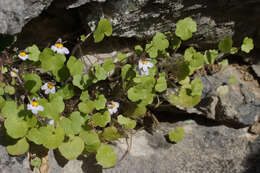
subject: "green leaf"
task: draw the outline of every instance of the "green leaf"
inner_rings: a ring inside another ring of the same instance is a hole
[[[38,113],[41,117],[45,117],[51,119],[58,119],[61,110],[64,109],[64,105],[65,106],[62,100],[62,97],[61,96],[57,96],[58,98],[53,100],[53,101],[48,102],[48,100],[44,99],[40,99],[39,102],[40,105],[44,107],[44,110],[43,111]],[[57,103],[54,102],[57,101]],[[57,108],[55,107],[56,105],[57,107]]]
[[[97,79],[97,81],[104,80],[105,80],[107,76],[106,77],[106,72],[104,68],[97,64],[94,65],[95,71],[95,75]]]
[[[42,135],[40,131],[36,128],[32,128],[28,133],[26,136],[27,138],[28,139],[36,144],[40,145],[44,143],[44,138],[42,138]]]
[[[106,168],[114,166],[116,162],[116,155],[114,150],[113,147],[112,147],[108,145],[104,144],[100,146],[98,150],[96,155],[96,159],[98,163],[98,164],[102,165],[103,168]]]
[[[7,132],[8,135],[15,139],[20,138],[26,135],[26,134],[28,130],[28,126],[26,122],[23,120],[17,118],[19,117],[9,117],[5,120],[4,124],[5,128],[6,128]]]
[[[84,91],[81,93],[80,100],[84,102],[87,102],[90,98],[88,91],[87,89],[86,91]]]
[[[5,99],[1,96],[0,97],[0,109],[2,109],[4,107],[5,103]]]
[[[108,58],[110,59],[106,59],[102,65],[102,68],[107,72],[112,72],[114,69],[115,68],[114,61],[112,58]]]
[[[53,107],[54,108],[60,113],[64,111],[65,105],[63,101],[63,97],[59,96],[55,96],[57,97],[54,97],[50,99],[50,103]]]
[[[141,56],[143,52],[143,48],[139,45],[136,45],[135,48],[135,52],[137,56]]]
[[[8,145],[6,148],[9,154],[12,155],[21,155],[27,152],[29,148],[29,145],[27,141],[26,142],[26,138],[21,138],[23,139],[18,140],[16,144],[12,145]]]
[[[119,52],[117,56],[117,58],[119,62],[124,62],[122,61],[126,60],[127,56],[126,54]]]
[[[4,95],[4,91],[5,93],[4,89],[5,88],[0,87],[0,96]]]
[[[72,128],[72,121],[69,119],[64,117],[60,122],[60,124],[64,131],[67,136],[75,134],[74,133],[74,132]]]
[[[109,127],[105,128],[103,133],[102,135],[104,138],[105,139],[109,141],[113,141],[118,139],[120,136],[120,135],[117,130],[114,126]]]
[[[130,118],[125,117],[121,115],[120,114],[117,118],[119,124],[125,126],[123,127],[127,130],[135,128],[136,124],[136,121],[135,120],[131,120]]]
[[[83,43],[85,41],[87,37],[85,35],[81,35],[80,38],[80,39]]]
[[[133,104],[134,105],[129,105],[127,108],[127,110],[124,114],[128,116],[128,117],[137,118],[143,117],[146,113],[147,109],[146,110],[146,106],[141,105],[137,105]]]
[[[243,41],[243,44],[241,46],[241,50],[247,53],[249,53],[254,47],[253,39],[246,37],[245,37]]]
[[[84,124],[86,120],[86,119],[81,116],[80,112],[76,112],[78,111],[74,112],[70,115],[71,122],[72,122],[71,126],[74,134],[78,134],[80,132],[82,124],[83,126]]]
[[[42,163],[40,158],[36,157],[37,158],[33,158],[30,163],[30,165],[36,168],[39,168],[41,166],[41,162]]]
[[[109,36],[113,35],[112,34],[112,26],[109,20],[104,18],[102,18],[99,22],[97,28],[94,33],[94,39],[95,43],[97,43],[103,40],[104,36],[104,35]]]
[[[80,59],[75,58],[74,56],[70,56],[70,57],[67,63],[67,66],[70,72],[71,76],[73,76],[81,74],[83,70],[84,66]]]
[[[29,55],[29,60],[34,61],[35,62],[39,60],[39,56],[41,52],[40,52],[39,48],[35,45],[33,45],[31,46],[27,48],[26,47],[26,51]]]
[[[93,124],[96,126],[105,127],[111,120],[111,116],[109,112],[107,111],[106,110],[103,114],[99,113],[94,114],[92,117]]]
[[[201,96],[203,88],[203,84],[199,78],[196,78],[192,80],[191,85],[192,92],[191,95],[194,96],[198,95]]]
[[[61,153],[66,159],[70,160],[74,160],[83,152],[84,148],[84,141],[79,137],[74,137],[73,139],[65,143],[63,143],[58,147],[60,148],[58,148]]]
[[[191,19],[193,18],[187,17],[183,19],[178,21],[176,24],[176,27],[175,34],[183,40],[187,40],[191,38],[192,37],[192,33],[197,31],[197,26],[196,22]]]
[[[5,92],[6,93],[12,95],[16,94],[15,93],[15,88],[9,85],[8,85],[4,88]]]
[[[41,87],[42,86],[42,82],[40,76],[36,74],[25,74],[23,77],[23,78],[25,81],[24,87],[32,93],[36,93]]]
[[[74,76],[73,77],[73,82],[72,80],[73,85],[78,87],[79,88],[83,90],[84,88],[84,83],[82,79],[82,76],[80,75],[76,75]]]
[[[150,44],[146,44],[146,46],[145,50],[149,55],[152,58],[156,58],[158,55],[158,51],[164,52],[169,46],[169,41],[168,41],[166,36],[163,33],[157,32],[155,36],[153,38]]]
[[[228,59],[223,59],[219,64],[223,65],[221,66],[224,67],[225,67],[229,65]]]
[[[63,98],[63,99],[68,100],[66,99],[70,99],[75,95],[74,90],[74,89],[73,85],[69,84],[66,84],[68,85],[64,85],[66,86],[62,88],[57,91],[57,94]]]
[[[18,115],[18,111],[16,103],[13,101],[6,101],[2,109],[2,114],[5,118],[12,117],[16,117]]]
[[[170,141],[173,142],[177,142],[175,143],[182,141],[184,137],[184,129],[181,127],[177,127],[176,130],[172,130],[168,133]]]
[[[232,47],[230,51],[231,54],[236,54],[238,52],[238,48],[234,47]]]
[[[235,76],[231,76],[233,77],[229,78],[229,83],[232,84],[236,83],[236,77]]]
[[[161,92],[166,90],[167,88],[167,83],[165,77],[165,72],[159,74],[159,79],[158,77],[157,82],[155,86],[155,90],[158,92]]]
[[[208,64],[214,64],[215,61],[218,56],[218,51],[216,50],[206,50],[204,55],[205,59],[205,62]]]
[[[96,110],[100,110],[105,108],[107,100],[106,99],[104,95],[102,93],[101,95],[97,95],[96,101],[95,99],[94,101],[94,105],[95,103]]]
[[[95,103],[91,100],[86,101],[88,102],[82,102],[78,104],[79,111],[83,113],[88,114],[92,112],[95,108]]]
[[[232,48],[233,41],[232,40],[229,36],[227,36],[223,39],[225,40],[220,41],[218,45],[219,50],[223,53],[230,53],[230,52]]]
[[[64,130],[60,127],[54,128],[53,126],[49,125],[46,126],[48,127],[41,127],[39,130],[43,139],[43,146],[49,149],[53,149],[58,148],[59,145],[63,142],[64,138]]]
[[[54,53],[50,48],[45,48],[41,54],[40,55],[41,68],[45,70],[46,71],[50,71],[56,76],[56,80],[59,82],[62,79],[66,79],[66,77],[67,75],[64,76],[64,73],[66,72],[66,68],[64,68],[64,64],[66,60],[66,57],[63,55],[58,53]]]
[[[177,50],[181,45],[182,42],[181,39],[177,38],[179,37],[174,36],[172,40],[172,46],[173,50]]]
[[[98,134],[96,133],[92,130],[84,131],[82,130],[80,133],[80,137],[82,138],[85,143],[85,149],[89,152],[93,152],[97,151],[97,150],[99,147],[101,142],[100,142]]]

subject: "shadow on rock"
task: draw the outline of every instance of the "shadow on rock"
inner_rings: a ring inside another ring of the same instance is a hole
[[[243,173],[259,173],[260,171],[260,164],[259,166],[260,160],[260,137],[258,137],[254,142],[250,143],[249,142],[250,153],[245,159],[244,163],[247,168],[249,168]]]
[[[92,154],[86,157],[82,156],[81,155],[78,159],[78,160],[82,160],[83,162],[82,167],[82,171],[85,173],[102,173],[102,168],[101,166],[97,164],[97,162],[95,158],[95,155]]]

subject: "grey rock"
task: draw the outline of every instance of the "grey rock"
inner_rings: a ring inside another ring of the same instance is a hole
[[[235,67],[229,66],[221,71],[210,76],[206,76],[200,77],[204,85],[201,102],[193,108],[189,108],[185,109],[180,107],[178,107],[188,113],[194,113],[202,115],[208,118],[229,124],[229,125],[238,127],[245,126],[250,126],[259,120],[260,116],[260,89],[258,85],[254,80],[248,81],[243,80],[243,75]],[[217,92],[217,89],[222,86],[228,86],[228,93],[224,94],[224,95]],[[229,80],[231,77],[235,77],[237,81],[233,84],[229,84]],[[167,99],[167,95],[165,98]]]
[[[0,146],[0,173],[21,173],[28,172],[29,170],[29,161],[26,154],[17,157],[13,157],[8,154],[5,147],[1,145]]]
[[[170,130],[175,128],[177,125],[161,125],[161,130],[158,130],[152,134],[142,130],[133,135],[132,140],[132,147],[128,155],[120,162],[116,166],[112,168],[102,170],[100,166],[95,161],[94,156],[87,157],[79,157],[78,160],[70,161],[64,165],[60,164],[56,161],[52,152],[49,155],[49,159],[51,168],[50,172],[61,173],[72,173],[74,172],[81,173],[85,172],[90,173],[138,173],[142,172],[147,173],[186,173],[190,172],[195,173],[243,173],[248,169],[247,165],[243,164],[252,151],[248,145],[249,141],[254,139],[254,137],[247,133],[247,128],[238,130],[222,126],[207,127],[197,125],[194,121],[187,123],[179,124],[179,126],[183,126],[185,133],[184,140],[176,144],[172,144],[167,141],[164,135]],[[125,153],[128,146],[125,139],[122,139],[115,143],[114,147],[119,161]],[[254,150],[258,145],[254,143]],[[128,144],[130,141],[128,138]]]
[[[258,77],[260,77],[260,62],[259,62],[256,64],[252,65],[252,68]]]
[[[77,1],[67,6],[67,9],[74,8],[78,7],[90,2],[104,2],[107,0],[77,0]]]
[[[31,19],[36,17],[45,9],[51,4],[52,0],[11,0],[13,1],[5,0],[0,0],[0,34],[8,34],[12,35],[20,32],[25,24],[29,22]]]
[[[198,32],[196,32],[193,40],[203,45],[211,45],[216,43],[225,36],[234,36],[235,40],[241,41],[245,36],[251,36],[255,33],[257,33],[257,20],[259,12],[258,6],[260,5],[259,0],[247,1],[234,0],[230,1],[192,0],[158,0],[154,1],[150,0],[111,0],[98,5],[95,3],[90,3],[80,9],[82,18],[82,20],[89,24],[90,28],[94,28],[101,16],[104,16],[110,19],[113,25],[113,36],[128,37],[149,38],[157,32],[174,31],[176,22],[180,19],[188,16],[193,18],[198,23]]]

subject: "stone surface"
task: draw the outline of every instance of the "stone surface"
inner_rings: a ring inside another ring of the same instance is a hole
[[[201,102],[193,108],[186,108],[188,109],[180,108],[189,113],[194,113],[206,116],[208,118],[212,119],[234,126],[239,127],[244,126],[248,126],[252,125],[259,120],[260,116],[260,89],[257,82],[252,79],[248,72],[242,71],[232,66],[228,66],[223,70],[210,76],[206,76],[200,77],[204,85]],[[227,86],[229,91],[224,95],[218,94],[217,89],[221,86]],[[230,84],[228,80],[232,77],[236,77],[236,81],[234,84]]]
[[[229,128],[223,125],[217,126],[202,126],[197,124],[193,121],[184,121],[177,124],[172,124],[166,123],[160,124],[160,128],[151,134],[142,130],[133,135],[132,140],[132,146],[128,155],[119,163],[115,167],[107,169],[103,169],[96,163],[93,155],[88,157],[81,156],[76,160],[70,161],[64,160],[56,150],[49,152],[49,157],[50,173],[107,173],[138,173],[142,172],[146,173],[186,173],[190,172],[195,173],[257,173],[260,169],[258,162],[260,153],[260,139],[247,133],[248,128],[238,129]],[[28,172],[29,163],[26,156],[14,157],[9,156],[3,146],[0,146],[0,173],[17,173]],[[183,126],[185,133],[184,139],[177,144],[169,143],[165,137],[169,130],[176,128],[178,126]],[[130,141],[128,138],[128,145],[125,139],[121,139],[113,144],[119,161],[124,154]],[[40,173],[36,168],[33,173]]]
[[[260,37],[256,34],[258,29],[259,8],[260,2],[259,0],[244,1],[236,0],[220,0],[216,1],[208,0],[158,0],[154,1],[150,0],[111,0],[101,4],[93,3],[89,3],[81,8],[80,7],[82,21],[89,24],[90,28],[94,29],[93,25],[97,24],[100,17],[104,16],[110,19],[113,25],[113,35],[121,37],[137,37],[142,39],[153,36],[158,31],[162,32],[172,30],[174,30],[176,22],[180,19],[188,16],[193,18],[198,23],[198,32],[195,33],[194,41],[199,42],[199,44],[205,44],[210,45],[214,44],[225,36],[229,35],[234,37],[235,40],[240,41],[246,36],[255,36]]]
[[[36,17],[45,9],[51,4],[52,0],[11,0],[13,1],[7,0],[0,0],[0,34],[10,34],[12,35],[20,32],[25,24],[31,20],[31,19]]]
[[[260,62],[257,63],[253,65],[252,64],[252,68],[256,75],[260,78]]]

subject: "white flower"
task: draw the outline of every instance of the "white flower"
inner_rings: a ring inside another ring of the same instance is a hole
[[[18,57],[24,61],[30,57],[26,54],[26,52],[25,51],[21,51],[18,55]]]
[[[138,69],[140,73],[140,75],[149,75],[149,68],[152,68],[154,65],[150,60],[149,58],[143,58],[139,60],[138,65]]]
[[[110,114],[113,114],[117,112],[119,107],[119,103],[118,102],[110,101],[109,103],[108,101],[107,107]]]
[[[48,93],[55,94],[56,90],[54,85],[52,83],[48,82],[44,84],[44,85],[40,88],[45,91],[45,94],[50,94]]]
[[[48,124],[49,124],[53,126],[54,126],[54,120],[52,119],[53,120],[49,120]]]
[[[18,76],[17,72],[18,74],[18,69],[14,68],[13,68],[10,73],[11,77],[15,78],[16,77]]]
[[[27,104],[27,109],[32,111],[33,114],[37,114],[39,110],[40,111],[43,111],[44,110],[43,106],[39,105],[39,103],[37,99],[35,98],[33,98],[32,102],[29,104]]]
[[[51,48],[53,51],[61,54],[69,54],[69,50],[65,47],[63,45],[62,40],[60,37],[55,44],[56,45],[52,45]]]

